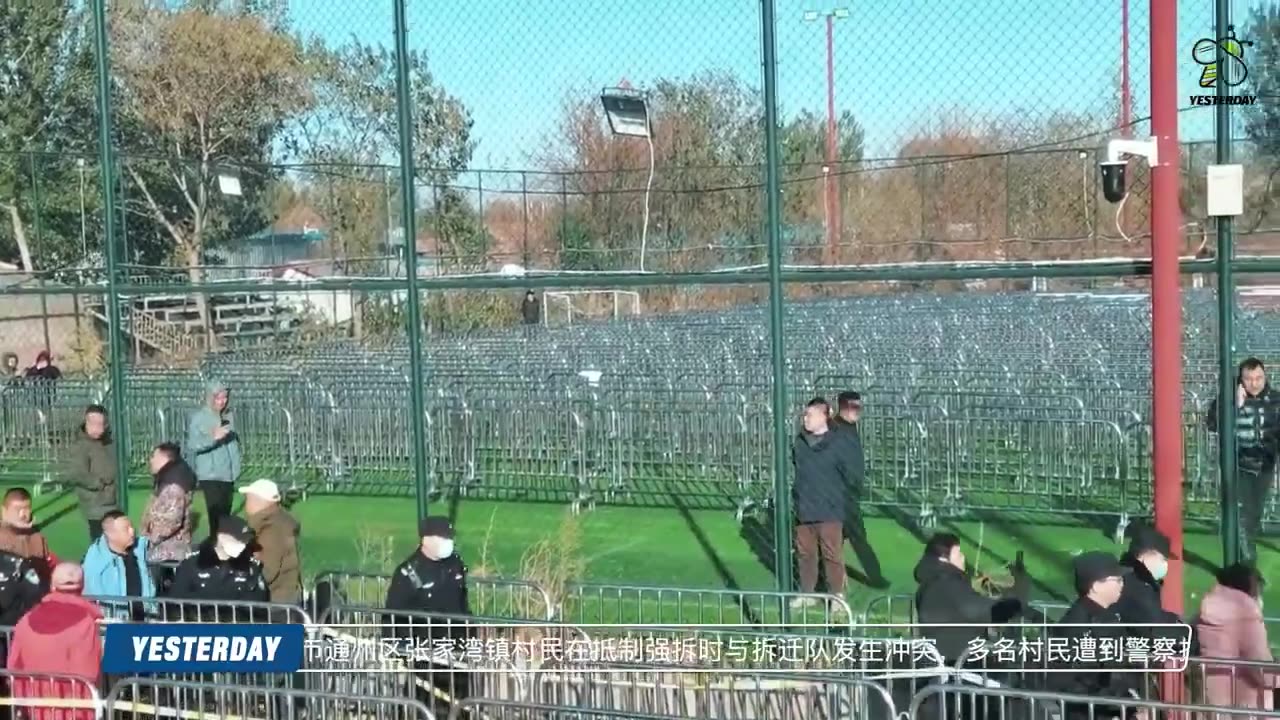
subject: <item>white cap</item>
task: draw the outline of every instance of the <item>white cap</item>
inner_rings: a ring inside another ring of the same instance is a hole
[[[274,481],[267,479],[259,479],[246,486],[240,487],[237,491],[241,494],[247,495],[251,494],[258,497],[277,503],[280,499],[280,493],[277,485]]]

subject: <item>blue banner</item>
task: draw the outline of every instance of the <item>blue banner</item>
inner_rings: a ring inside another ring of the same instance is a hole
[[[295,624],[162,624],[111,624],[106,627],[102,670],[109,674],[246,672],[279,673],[295,672],[302,666],[304,649],[304,626]]]

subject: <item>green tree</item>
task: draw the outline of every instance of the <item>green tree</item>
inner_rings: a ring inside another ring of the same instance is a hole
[[[120,78],[118,107],[129,135],[129,151],[120,158],[133,190],[151,220],[163,229],[192,282],[203,281],[208,247],[218,234],[238,238],[261,227],[261,191],[275,176],[270,163],[272,147],[287,122],[310,107],[310,87],[297,43],[274,18],[252,14],[244,4],[218,8],[185,6],[174,9],[142,3],[120,3],[113,17],[113,65]],[[227,165],[249,169],[244,178],[249,197],[222,199],[217,179]],[[195,295],[210,346],[216,345],[204,294]]]
[[[0,3],[0,218],[0,259],[17,260],[26,271],[73,263],[80,255],[81,221],[77,157],[86,157],[94,123],[92,89],[93,67],[92,48],[81,4],[55,1]],[[38,212],[42,231],[40,247],[33,247],[33,230]],[[96,195],[86,191],[86,200]]]
[[[1248,73],[1247,92],[1258,96],[1260,101],[1244,110],[1245,134],[1252,141],[1255,160],[1261,167],[1266,180],[1261,189],[1261,196],[1249,204],[1260,208],[1257,220],[1252,224],[1256,228],[1280,200],[1280,87],[1280,3],[1271,2],[1254,9],[1241,37],[1252,41],[1254,45],[1247,49]]]
[[[387,167],[397,163],[398,129],[395,52],[383,47],[352,42],[333,48],[320,39],[310,40],[304,59],[314,95],[314,109],[293,121],[293,153],[305,163],[324,166],[323,176],[310,181],[315,206],[328,218],[345,252],[367,255],[382,247],[390,229],[389,208],[398,208],[402,190],[398,170]],[[475,143],[471,136],[473,121],[467,108],[438,84],[429,69],[426,52],[411,51],[409,59],[410,101],[414,111],[414,160],[417,185],[447,186],[470,161]],[[440,216],[442,241],[451,244],[475,233],[461,234],[473,215],[456,191],[449,190],[432,213]],[[453,255],[463,255],[466,247],[452,247]]]

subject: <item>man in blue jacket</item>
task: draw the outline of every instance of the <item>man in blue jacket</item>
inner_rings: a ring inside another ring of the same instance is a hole
[[[229,389],[225,383],[213,379],[207,385],[206,404],[190,415],[186,440],[185,455],[195,474],[205,498],[208,524],[211,536],[222,518],[231,514],[234,486],[241,473],[241,448],[229,409]]]
[[[147,538],[136,536],[131,520],[121,511],[110,511],[104,517],[102,523],[103,534],[89,548],[82,563],[85,577],[84,595],[107,598],[118,597],[134,597],[153,598],[156,594],[154,583],[146,563]],[[134,603],[129,607],[107,607],[107,602],[103,607],[106,616],[143,621],[145,614],[142,603]]]

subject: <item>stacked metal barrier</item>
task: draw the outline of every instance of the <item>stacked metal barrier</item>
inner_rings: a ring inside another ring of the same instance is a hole
[[[407,413],[408,357],[405,347],[366,349],[350,341],[303,349],[258,350],[211,356],[195,371],[135,370],[127,377],[128,441],[139,471],[151,443],[182,439],[187,415],[202,399],[204,381],[217,377],[232,386],[234,412],[250,468],[302,492],[412,493],[411,422],[427,427],[431,487],[435,494],[563,503],[582,510],[604,502],[723,509],[746,513],[771,501],[771,379],[764,309],[746,308],[543,329],[527,338],[518,328],[431,339],[425,351],[427,406],[422,419]],[[982,509],[1119,518],[1150,511],[1148,300],[1143,295],[970,294],[943,296],[905,295],[829,300],[787,306],[790,398],[798,405],[812,395],[855,389],[864,394],[869,491],[875,504],[903,508],[925,523]],[[65,379],[52,396],[35,396],[30,388],[0,392],[0,462],[10,476],[52,482],[59,449],[74,436],[82,406],[112,391],[103,382]],[[1186,308],[1185,432],[1188,512],[1192,519],[1217,516],[1216,446],[1202,419],[1216,392],[1214,306],[1210,295],[1189,293]],[[1237,322],[1241,352],[1280,360],[1280,314],[1252,314]]]

